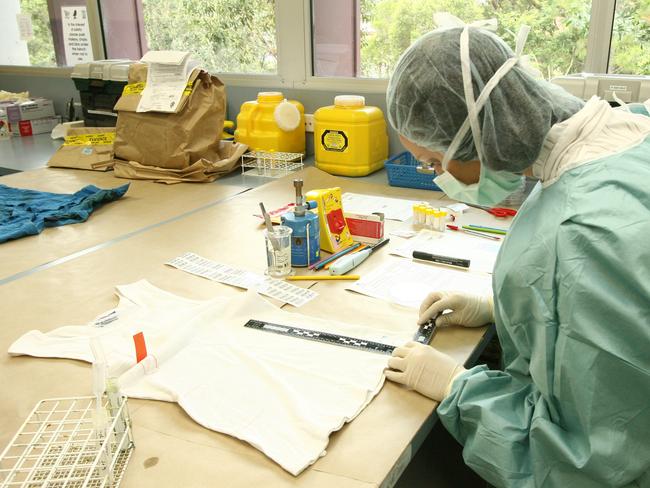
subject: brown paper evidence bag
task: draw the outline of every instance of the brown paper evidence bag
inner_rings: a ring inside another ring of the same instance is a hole
[[[247,148],[245,145],[220,141],[225,116],[226,100],[224,85],[217,77],[199,69],[194,70],[179,102],[173,113],[136,112],[147,77],[147,69],[144,63],[131,64],[129,72],[129,83],[115,106],[118,116],[114,146],[116,161],[114,166],[115,176],[136,179],[152,179],[159,182],[172,183],[185,181],[198,182],[209,182],[233,170],[239,163],[240,158]]]

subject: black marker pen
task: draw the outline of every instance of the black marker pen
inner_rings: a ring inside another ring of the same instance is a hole
[[[452,257],[433,254],[414,250],[412,254],[412,258],[426,261],[460,267],[466,268],[470,268],[470,259],[465,259]]]

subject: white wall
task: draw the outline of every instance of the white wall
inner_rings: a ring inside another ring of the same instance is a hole
[[[2,15],[0,15],[0,55],[0,65],[19,65],[28,66],[30,65],[27,42],[20,40],[16,14],[20,13],[20,0],[2,0]]]

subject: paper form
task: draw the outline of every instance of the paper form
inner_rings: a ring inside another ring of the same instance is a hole
[[[174,113],[177,108],[190,76],[192,72],[189,53],[177,51],[151,51],[140,59],[148,63],[147,80],[136,112],[145,112],[152,111]]]
[[[215,262],[189,252],[171,260],[165,264],[189,273],[228,285],[246,289],[253,289],[261,294],[295,306],[300,307],[314,298],[318,295],[315,291],[299,287],[284,281],[261,275],[248,271],[230,267],[224,264]]]
[[[19,39],[22,41],[30,41],[34,38],[33,32],[33,28],[32,23],[31,14],[27,13],[19,13],[16,15],[19,34]]]
[[[385,219],[401,221],[405,221],[412,217],[412,206],[420,202],[416,201],[350,193],[344,193],[342,196],[342,201],[345,212],[364,214],[370,214],[376,212],[380,212],[384,214]]]
[[[465,271],[458,271],[435,265],[423,264],[411,261],[401,260],[393,260],[375,270],[358,281],[346,287],[346,289],[386,301],[417,309],[429,292],[451,290],[479,294],[489,293],[491,289],[491,276]]]
[[[502,241],[492,241],[451,231],[442,233],[428,230],[421,230],[417,235],[397,248],[391,250],[389,253],[410,259],[414,250],[446,256],[470,260],[470,269],[474,271],[492,273],[500,247]]]

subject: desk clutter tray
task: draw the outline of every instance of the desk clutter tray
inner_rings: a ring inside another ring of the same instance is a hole
[[[436,175],[430,174],[425,174],[417,172],[418,161],[414,158],[410,152],[403,152],[387,160],[385,166],[387,172],[389,185],[392,186],[440,191],[440,189],[433,181]]]
[[[113,398],[105,397],[104,405],[107,415],[106,429],[97,429],[94,416],[96,401],[94,396],[84,397],[48,399],[39,402],[0,457],[0,487],[49,488],[87,488],[119,487],[134,448],[126,397]]]

